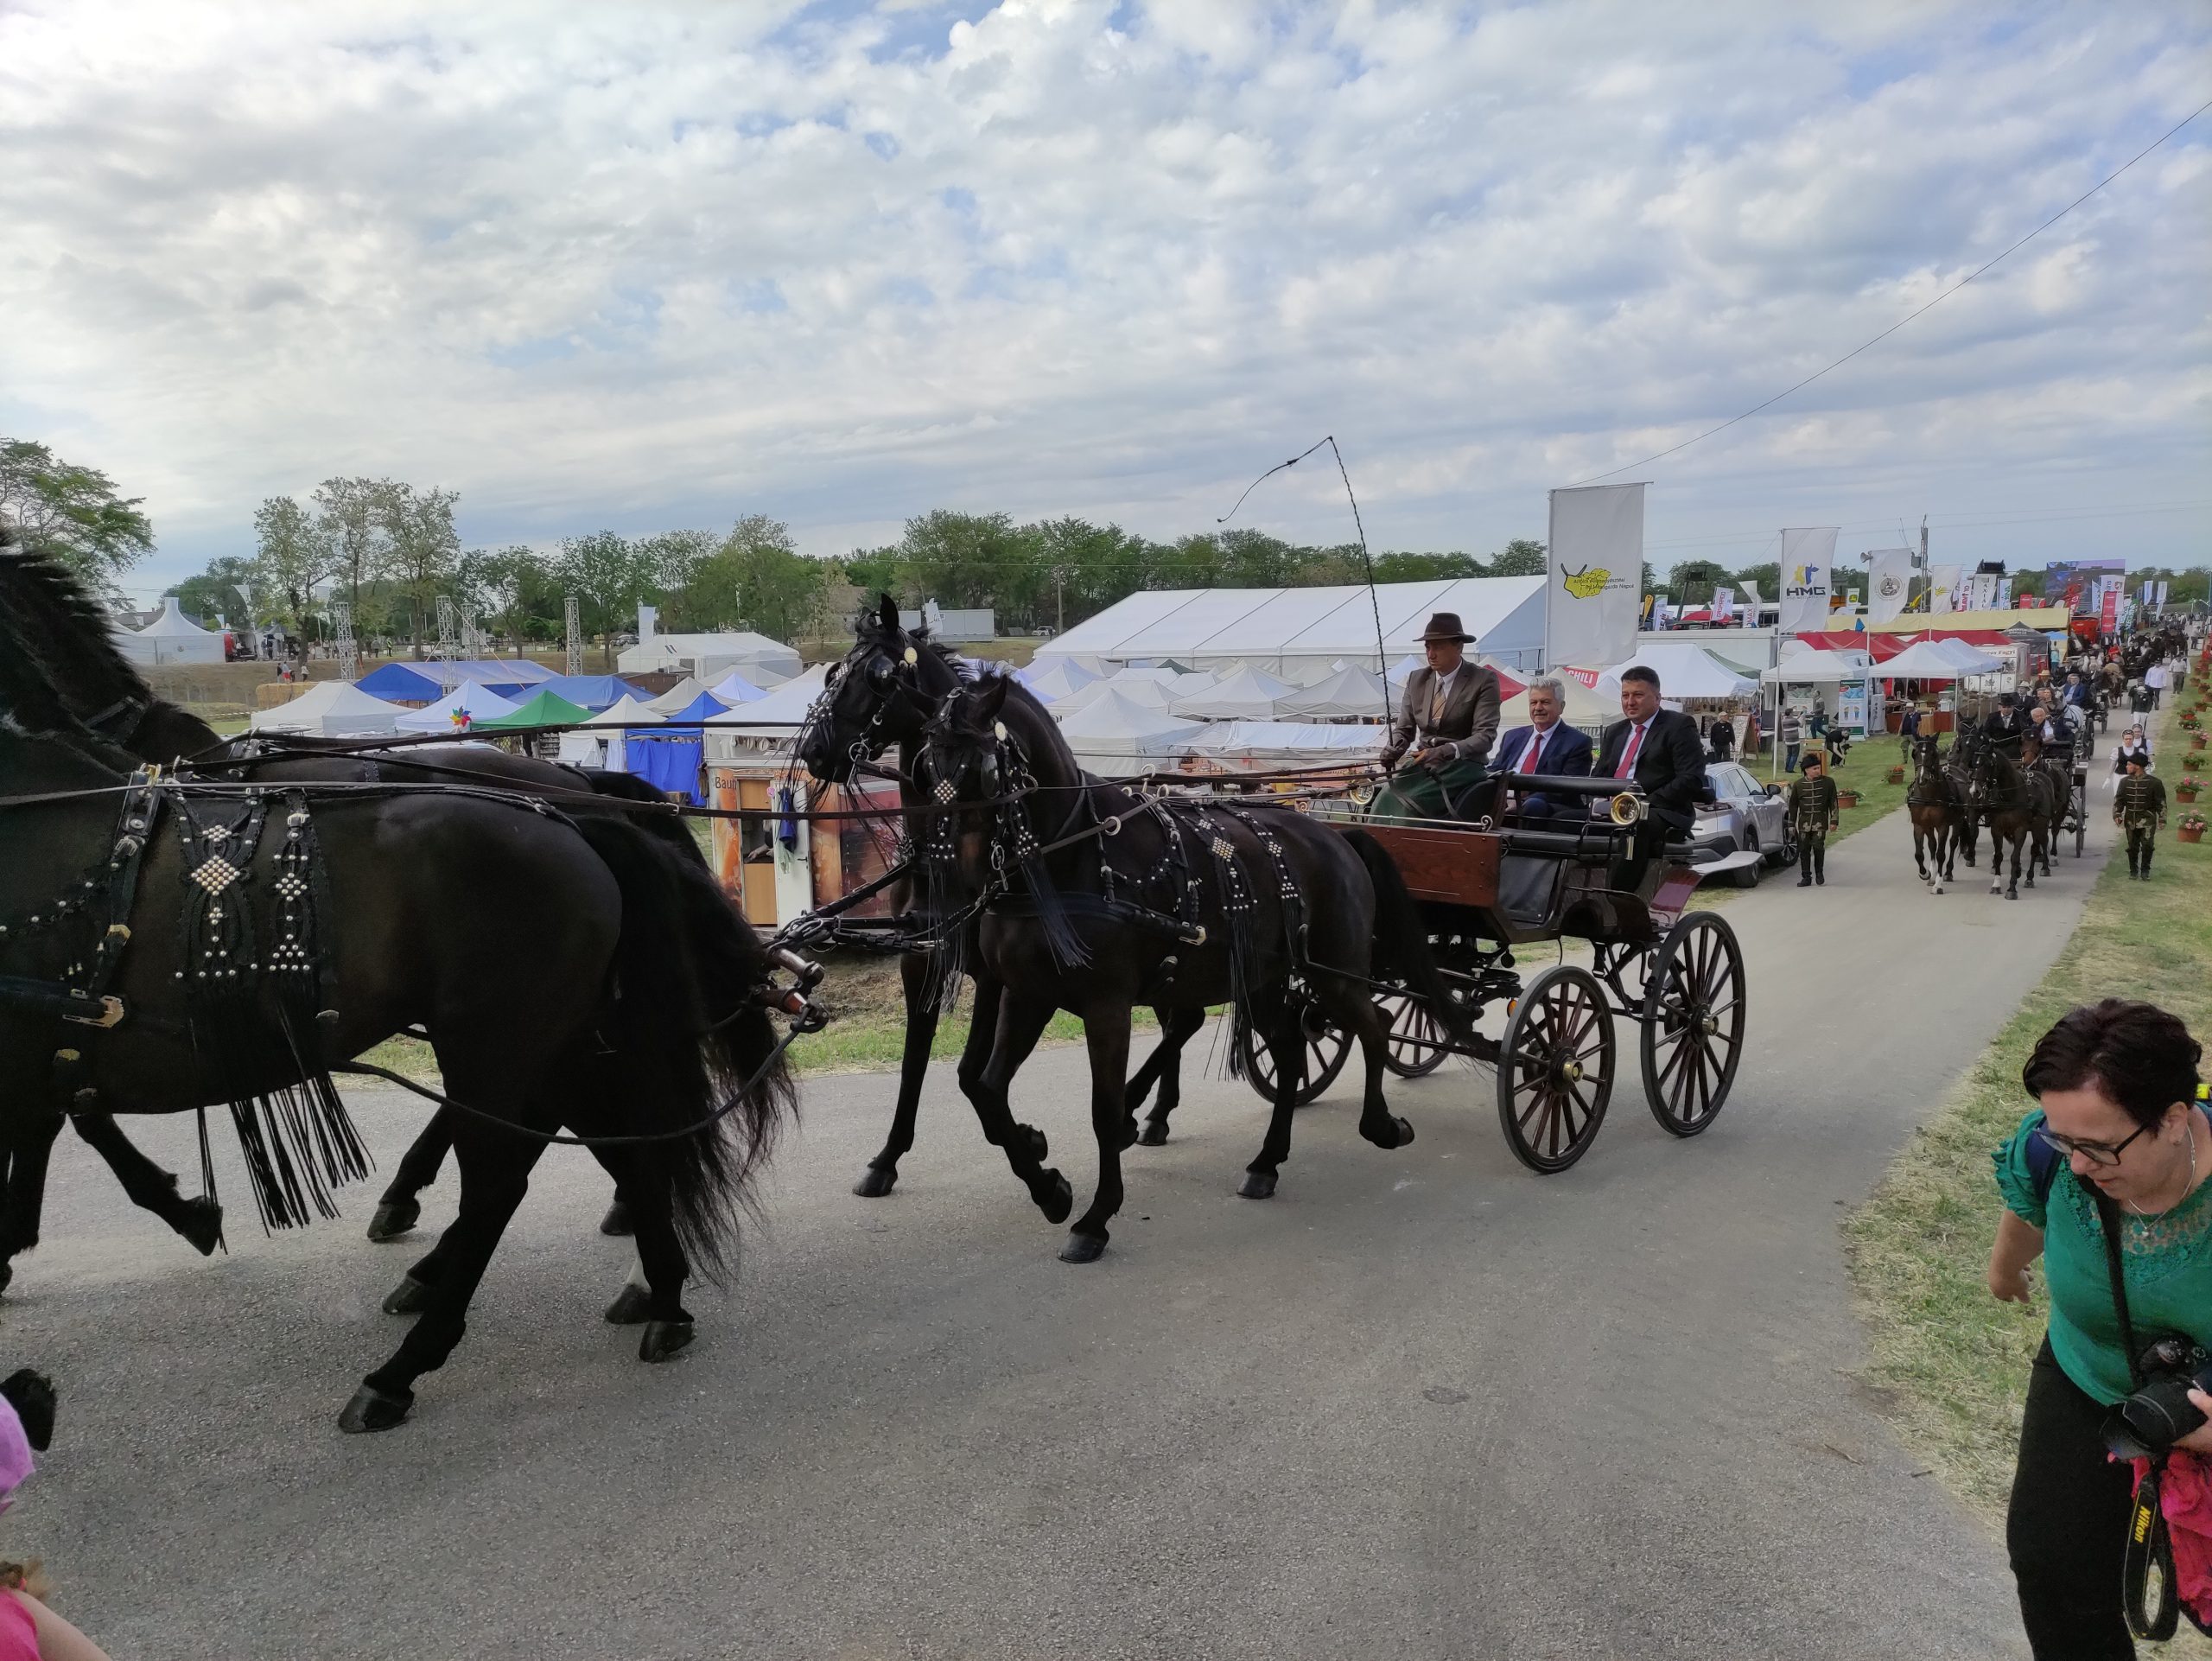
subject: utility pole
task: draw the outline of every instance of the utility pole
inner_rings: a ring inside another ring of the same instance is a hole
[[[581,632],[579,598],[573,594],[564,599],[565,648],[565,673],[569,676],[580,676],[583,671],[583,647]]]
[[[1056,635],[1065,633],[1064,581],[1065,573],[1064,565],[1056,564],[1053,569],[1056,600]]]

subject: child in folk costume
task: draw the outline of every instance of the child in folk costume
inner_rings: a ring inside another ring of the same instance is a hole
[[[1828,834],[1840,826],[1838,788],[1827,774],[1823,753],[1812,750],[1802,758],[1803,776],[1793,783],[1786,799],[1786,812],[1799,841],[1800,887],[1824,883],[1825,843]]]
[[[2148,880],[2157,831],[2164,824],[2166,796],[2164,782],[2147,770],[2147,754],[2139,749],[2126,752],[2127,773],[2115,789],[2114,822],[2125,829],[2131,879]]]

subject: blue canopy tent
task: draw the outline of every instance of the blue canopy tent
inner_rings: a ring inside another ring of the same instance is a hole
[[[732,706],[709,693],[702,692],[683,710],[667,715],[666,719],[670,723],[700,722],[722,715]],[[687,735],[695,737],[699,735],[695,725]]]
[[[619,677],[612,675],[556,676],[538,684],[537,690],[550,692],[594,714],[610,707],[626,697],[639,692],[637,687]]]
[[[658,788],[696,805],[703,802],[699,782],[702,760],[702,741],[696,727],[675,735],[656,729],[632,731],[626,735],[626,771]]]
[[[446,689],[442,682],[403,664],[387,664],[356,683],[356,690],[373,697],[392,702],[426,703],[442,697]]]

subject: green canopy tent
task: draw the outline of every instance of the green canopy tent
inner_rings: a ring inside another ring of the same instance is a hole
[[[478,732],[581,724],[591,719],[588,710],[550,691],[540,691],[508,714],[474,722],[470,730]]]

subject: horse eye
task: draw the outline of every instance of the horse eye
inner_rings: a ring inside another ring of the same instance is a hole
[[[893,666],[887,659],[880,656],[871,660],[868,672],[871,684],[880,688],[888,684],[893,675]]]

